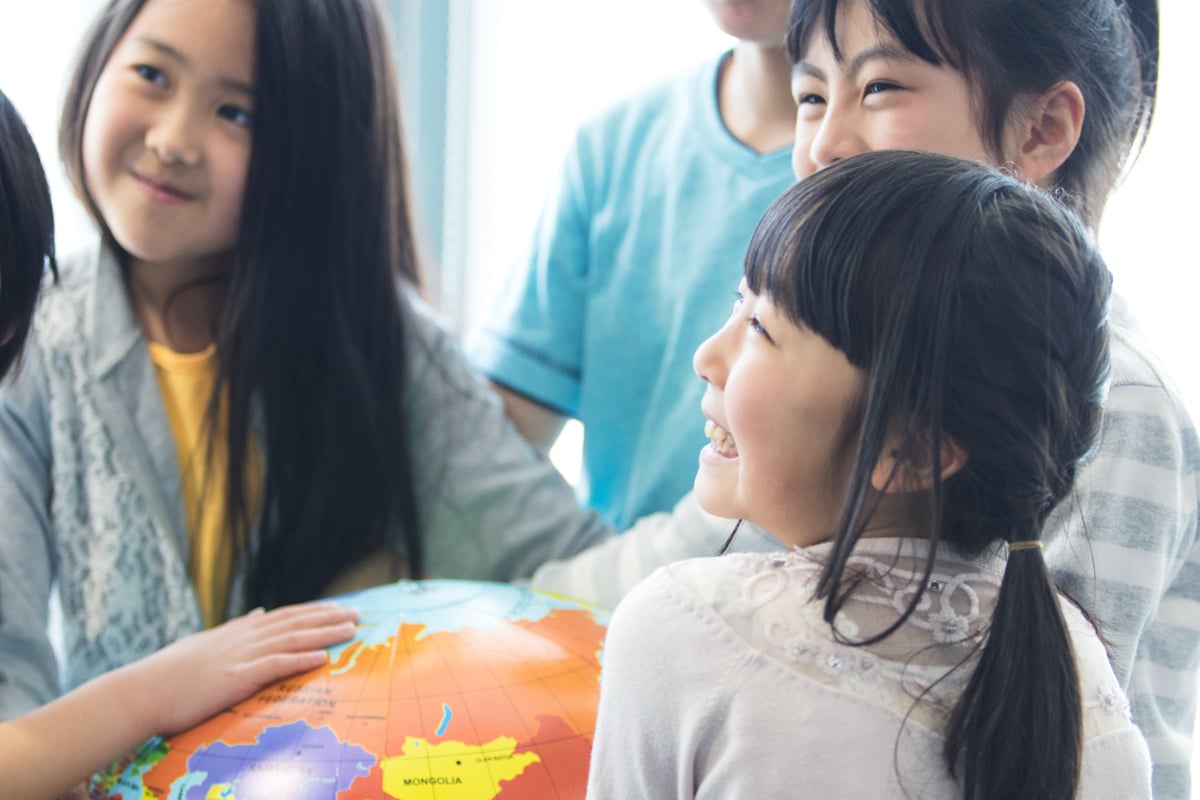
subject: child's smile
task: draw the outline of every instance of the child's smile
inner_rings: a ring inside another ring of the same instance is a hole
[[[729,321],[697,350],[694,360],[695,370],[708,384],[702,406],[710,443],[701,451],[695,487],[699,504],[713,515],[750,520],[789,544],[810,544],[831,536],[840,504],[838,465],[845,461],[845,427],[863,387],[862,372],[815,332],[795,324],[766,296],[756,295],[743,284]]]
[[[705,425],[705,435],[709,437],[711,441],[710,447],[711,451],[724,458],[736,458],[738,454],[736,444],[731,434],[709,418]]]
[[[185,203],[196,199],[195,194],[182,190],[167,180],[156,180],[135,170],[131,170],[132,176],[142,187],[148,196],[154,201],[169,204]]]

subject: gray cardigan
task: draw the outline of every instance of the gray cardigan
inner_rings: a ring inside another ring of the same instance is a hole
[[[21,713],[94,676],[131,661],[203,626],[187,571],[188,543],[174,442],[144,338],[133,317],[115,258],[103,250],[63,262],[61,283],[44,293],[21,368],[0,390],[0,720]],[[577,552],[612,533],[596,514],[580,510],[571,487],[511,427],[496,396],[469,368],[454,341],[417,297],[404,293],[409,321],[411,386],[405,409],[416,463],[417,494],[430,576],[510,581],[529,576],[541,562]],[[62,607],[62,642],[53,644],[47,632],[53,599]],[[241,612],[244,563],[236,571],[229,612]]]

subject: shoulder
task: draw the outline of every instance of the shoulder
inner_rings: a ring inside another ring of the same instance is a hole
[[[1083,737],[1084,748],[1079,796],[1127,800],[1150,797],[1151,758],[1145,739],[1132,720],[1130,703],[1114,674],[1104,646],[1091,624],[1069,600],[1060,596],[1060,605],[1066,621],[1078,672],[1083,713]]]
[[[823,604],[813,601],[813,590],[821,563],[796,550],[771,553],[739,553],[690,559],[662,567],[636,586],[616,607],[610,629],[620,635],[625,628],[635,631],[643,646],[696,652],[697,670],[701,662],[712,661],[725,665],[752,661],[794,675],[807,675],[819,658],[815,654],[828,652],[832,634],[822,617]],[[793,657],[803,650],[805,658]],[[664,646],[664,636],[672,643]]]
[[[72,252],[58,261],[58,277],[56,281],[49,278],[43,286],[35,322],[39,329],[54,327],[61,322],[72,322],[82,317],[96,281],[98,271],[102,258],[100,248],[92,247]]]
[[[406,323],[405,364],[409,382],[408,392],[410,403],[428,407],[432,412],[451,395],[457,399],[479,396],[486,397],[491,393],[480,391],[485,388],[481,378],[471,367],[449,327],[448,321],[411,286],[405,283],[398,289]]]
[[[120,363],[144,338],[129,302],[122,271],[116,255],[105,247],[98,245],[61,258],[58,283],[45,286],[35,318],[33,331],[41,349],[59,356],[65,355],[81,369],[101,374]]]
[[[635,120],[652,120],[664,118],[664,110],[678,110],[678,106],[690,106],[711,87],[715,104],[715,84],[717,72],[726,55],[718,56],[675,73],[603,107],[600,111],[587,118],[580,128],[583,133],[594,133],[621,127]]]
[[[404,360],[401,366],[405,373],[405,412],[414,439],[429,457],[439,459],[442,465],[466,456],[477,458],[489,447],[503,449],[519,438],[508,423],[499,396],[470,364],[444,318],[411,287],[405,286],[400,291],[405,323]],[[492,464],[499,463],[500,452],[488,452]],[[440,474],[440,470],[431,470],[429,476]],[[517,448],[525,447],[521,439]]]
[[[407,323],[410,350],[415,347],[419,356],[454,344],[453,339],[449,331],[448,321],[423,297],[417,289],[406,282],[401,282],[397,290]]]
[[[61,291],[74,292],[89,286],[94,282],[101,262],[108,258],[105,252],[100,246],[88,246],[70,252],[58,260],[59,280],[47,288],[50,292]]]
[[[611,169],[621,172],[633,168],[648,156],[646,149],[684,147],[696,138],[707,143],[718,118],[715,82],[720,58],[716,58],[669,77],[609,105],[587,119],[576,129],[571,153],[585,177],[594,171]]]
[[[417,288],[403,281],[398,289],[405,325],[405,367],[410,378],[411,391],[420,391],[426,394],[443,384],[450,384],[462,390],[479,379],[470,367],[452,331],[450,321],[423,297]]]
[[[1112,371],[1110,388],[1103,404],[1101,436],[1097,449],[1089,456],[1078,484],[1085,493],[1099,492],[1117,498],[1132,498],[1179,519],[1179,523],[1190,518],[1188,540],[1195,538],[1195,506],[1200,488],[1200,444],[1195,425],[1178,390],[1150,350],[1120,301],[1116,298],[1110,318],[1110,352]],[[1144,512],[1131,509],[1120,518],[1120,525],[1127,525],[1132,513],[1144,518]]]
[[[1120,297],[1114,297],[1112,309],[1109,316],[1111,373],[1111,384],[1109,397],[1105,404],[1105,413],[1144,413],[1172,420],[1175,427],[1191,429],[1192,423],[1174,383],[1152,351],[1126,305]]]
[[[656,601],[669,596],[677,605],[685,605],[711,615],[743,639],[752,640],[754,620],[765,608],[790,615],[810,605],[813,587],[821,567],[820,562],[796,550],[764,553],[747,552],[689,559],[671,564],[659,570]]]
[[[99,272],[105,259],[98,246],[69,253],[58,260],[57,278],[48,274],[44,279],[39,296],[26,349],[18,375],[39,367],[48,370],[51,363],[56,363],[62,378],[83,367],[93,349],[91,322],[97,308],[111,307],[115,303],[99,303],[96,298]]]
[[[1079,609],[1067,598],[1060,596],[1059,602],[1066,624],[1076,662],[1084,711],[1084,740],[1102,736],[1116,730],[1133,728],[1130,704],[1114,673],[1106,650],[1095,629]]]
[[[728,644],[737,644],[742,638],[726,616],[731,612],[724,598],[737,594],[736,589],[762,558],[761,554],[733,554],[724,556],[688,559],[659,568],[637,584],[616,606],[610,626],[610,635],[644,637],[650,642],[657,641],[664,633],[674,637],[688,638],[700,632],[710,641],[722,638]]]

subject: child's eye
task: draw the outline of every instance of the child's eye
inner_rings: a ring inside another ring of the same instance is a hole
[[[741,307],[744,301],[744,297],[742,293],[738,292],[734,295],[733,309],[731,309],[735,312]]]
[[[868,96],[899,89],[899,86],[893,83],[885,81],[873,81],[868,83],[864,89],[864,96]]]
[[[240,127],[248,128],[252,127],[253,116],[251,112],[239,106],[228,104],[221,106],[218,110],[218,115]]]
[[[165,86],[167,81],[165,73],[153,66],[142,64],[134,65],[133,69],[141,78],[148,82],[161,86]]]
[[[757,316],[751,316],[749,319],[749,326],[752,331],[762,336],[768,342],[773,343],[773,339],[768,331],[764,327]]]
[[[798,106],[811,105],[820,105],[825,103],[825,98],[818,94],[805,92],[797,95],[796,100]]]

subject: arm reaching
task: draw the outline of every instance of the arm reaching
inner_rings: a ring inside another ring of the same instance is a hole
[[[0,725],[0,780],[15,798],[51,798],[80,783],[90,774],[128,752],[152,735],[180,733],[243,699],[273,681],[320,666],[328,659],[323,648],[351,638],[358,613],[332,603],[282,607],[267,613],[259,609],[212,629],[188,636],[143,659],[99,677],[48,704]]]
[[[607,609],[613,609],[630,589],[660,566],[691,558],[716,555],[728,538],[737,521],[713,516],[700,507],[693,492],[688,492],[669,513],[663,512],[643,517],[628,530],[574,556],[545,563],[533,574],[531,588],[571,597]],[[770,534],[751,524],[742,523],[728,552],[770,552],[787,548]]]
[[[503,400],[506,414],[521,435],[542,454],[548,453],[562,431],[566,420],[565,415],[500,384],[492,382],[493,387]]]

